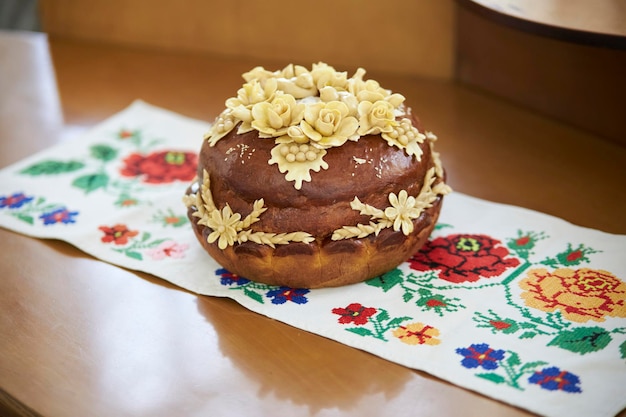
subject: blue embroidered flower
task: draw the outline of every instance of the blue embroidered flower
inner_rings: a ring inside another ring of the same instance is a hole
[[[78,211],[71,212],[65,208],[60,208],[53,211],[42,214],[39,218],[43,220],[44,225],[49,225],[59,223],[69,224],[70,223],[75,223],[74,216],[78,215]]]
[[[484,343],[482,344],[473,344],[466,348],[457,348],[455,352],[465,357],[460,363],[467,368],[476,368],[480,366],[484,369],[489,370],[498,369],[498,362],[504,358],[505,352],[504,350],[495,350],[490,348],[488,344]]]
[[[583,392],[579,386],[580,380],[578,376],[566,371],[562,371],[557,367],[548,367],[534,373],[529,379],[530,383],[541,385],[541,388],[552,391],[559,390],[571,393],[576,393]]]
[[[239,286],[246,284],[251,281],[247,279],[231,272],[224,268],[219,268],[221,269],[216,270],[215,274],[220,276],[220,283],[223,285],[229,286],[234,284]]]
[[[284,286],[268,291],[265,295],[269,298],[272,298],[272,304],[283,304],[289,301],[293,302],[297,304],[304,304],[308,302],[308,299],[304,295],[310,292],[308,289],[295,289]]]
[[[4,208],[8,207],[10,209],[18,208],[34,199],[34,197],[27,197],[24,193],[20,192],[19,193],[15,193],[9,196],[0,196],[0,208]]]

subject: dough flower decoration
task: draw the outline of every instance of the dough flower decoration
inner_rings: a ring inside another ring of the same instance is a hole
[[[385,139],[390,146],[395,146],[404,150],[409,155],[415,156],[418,161],[421,160],[422,150],[419,145],[428,137],[426,135],[419,132],[412,124],[409,118],[403,118],[395,127],[394,125],[390,132],[383,132],[381,136]]]
[[[291,143],[280,143],[271,150],[272,157],[269,161],[270,164],[277,164],[281,173],[287,172],[286,181],[295,181],[294,187],[300,191],[303,181],[311,181],[310,171],[319,172],[322,168],[327,170],[328,164],[322,159],[327,151],[304,143],[299,145],[295,142]]]
[[[417,207],[415,197],[409,196],[406,190],[401,190],[398,195],[390,193],[388,198],[391,205],[392,206],[385,209],[384,213],[386,217],[393,221],[393,227],[394,231],[402,230],[403,234],[409,235],[414,229],[412,220],[418,218],[421,213],[421,209]]]
[[[227,108],[219,115],[217,117],[212,126],[210,131],[206,134],[205,133],[204,139],[208,141],[211,146],[214,146],[217,142],[231,131],[242,120],[238,120],[233,113],[233,109]]]
[[[218,240],[218,247],[223,250],[228,246],[234,245],[235,240],[237,237],[237,227],[240,223],[241,215],[238,213],[233,213],[231,208],[227,205],[221,210],[213,210],[208,218],[201,220],[202,224],[212,229],[213,231],[207,238],[207,243],[212,243]]]
[[[379,83],[375,80],[362,80],[365,73],[364,69],[359,69],[351,79],[348,85],[348,91],[357,98],[359,102],[364,101],[374,102],[382,100],[388,101],[395,108],[399,108],[406,98],[403,95],[396,93],[391,94],[389,91],[381,87]]]
[[[402,150],[419,161],[422,154],[420,146],[429,136],[419,132],[412,124],[404,108],[404,96],[385,89],[375,80],[364,80],[365,70],[360,67],[351,78],[344,72],[337,71],[330,65],[320,62],[309,68],[291,64],[279,71],[269,71],[259,66],[243,74],[246,83],[239,89],[236,96],[226,100],[226,108],[216,119],[205,138],[212,147],[237,126],[239,134],[257,130],[260,138],[274,139],[276,145],[268,164],[277,164],[281,173],[285,173],[287,181],[294,181],[294,187],[300,189],[304,181],[311,181],[311,170],[318,172],[329,167],[323,160],[325,153],[317,151],[341,146],[348,140],[356,141],[362,136],[380,134],[387,143]],[[288,155],[298,155],[297,152],[287,152],[284,143],[305,144],[315,148],[316,154],[290,160]],[[438,177],[442,175],[442,170],[437,170]]]
[[[277,79],[271,78],[262,84],[259,80],[253,79],[242,86],[237,92],[237,97],[228,98],[225,103],[227,108],[234,109],[240,107],[244,107],[249,109],[255,104],[265,101],[270,100],[273,96],[277,89]]]
[[[252,116],[251,126],[259,132],[259,136],[266,138],[277,137],[285,135],[289,127],[300,123],[305,113],[305,105],[302,103],[297,103],[295,98],[292,95],[277,91],[271,101],[266,101],[255,104],[252,108],[251,114]]]
[[[300,127],[305,135],[310,139],[314,146],[324,149],[343,145],[349,139],[357,140],[356,132],[358,127],[358,122],[356,118],[349,116],[349,111],[348,106],[339,101],[332,101],[327,103],[323,102],[319,102],[308,106],[304,112],[304,119],[300,122]]]
[[[269,79],[275,78],[282,77],[282,72],[272,71],[267,70],[261,66],[257,66],[247,72],[242,74],[242,78],[247,82],[251,82],[253,80],[258,80],[262,85]]]
[[[345,226],[334,231],[331,237],[333,241],[352,238],[363,238],[372,234],[378,235],[382,229],[392,227],[397,231],[402,231],[403,234],[408,235],[414,230],[413,220],[417,219],[425,209],[431,207],[438,196],[447,194],[451,191],[450,187],[442,182],[434,184],[437,178],[435,174],[436,168],[432,167],[427,171],[424,180],[424,184],[417,197],[409,196],[406,190],[401,190],[398,194],[390,193],[388,198],[391,205],[383,210],[361,202],[356,196],[351,204],[351,208],[358,211],[362,215],[370,216],[371,220],[368,224],[358,224],[354,226]]]
[[[324,86],[319,92],[321,101],[326,103],[334,101],[339,101],[343,103],[347,106],[349,111],[348,114],[349,116],[358,118],[358,99],[353,95],[348,92],[344,91],[340,91],[335,88],[331,86]]]
[[[183,198],[185,206],[195,208],[193,216],[198,218],[198,224],[206,226],[212,232],[206,237],[209,244],[217,242],[218,247],[222,250],[237,243],[244,243],[249,241],[273,247],[294,242],[311,243],[315,238],[308,233],[300,231],[285,233],[278,233],[255,231],[250,226],[260,220],[260,215],[267,210],[263,199],[255,200],[252,210],[245,218],[239,213],[234,213],[227,203],[221,210],[215,205],[210,188],[209,174],[204,170],[201,187]]]
[[[394,108],[390,102],[385,100],[379,100],[375,102],[364,101],[359,102],[358,109],[359,121],[358,134],[361,136],[372,134],[388,133],[392,132],[397,123],[395,119]]]
[[[279,90],[291,95],[297,99],[301,99],[307,97],[315,96],[318,91],[314,81],[313,76],[305,67],[296,65],[290,64],[280,72],[280,76],[277,80]]]
[[[273,99],[277,89],[277,80],[272,78],[261,84],[258,80],[254,79],[242,86],[237,93],[237,97],[227,99],[225,103],[227,108],[231,110],[233,117],[242,122],[238,130],[239,134],[254,130],[251,125],[252,119],[252,109],[254,105]]]
[[[321,88],[328,86],[334,87],[339,90],[345,90],[348,86],[348,78],[346,72],[338,72],[331,66],[325,63],[320,62],[312,66],[311,74],[314,82],[319,91]]]

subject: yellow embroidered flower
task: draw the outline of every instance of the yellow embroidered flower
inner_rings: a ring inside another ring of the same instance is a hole
[[[545,269],[535,269],[528,271],[527,277],[520,281],[519,286],[525,290],[521,295],[527,305],[549,313],[558,310],[566,320],[582,323],[592,320],[599,322],[605,321],[606,317],[626,317],[626,283],[607,271],[584,268],[579,269],[561,268],[550,272]]]
[[[231,207],[226,205],[221,212],[217,209],[211,212],[209,218],[203,219],[206,220],[202,223],[212,229],[213,231],[207,238],[207,243],[212,243],[219,239],[218,243],[218,247],[223,250],[228,246],[234,245],[240,223],[241,216],[238,212],[233,214]]]
[[[300,190],[304,181],[311,182],[310,170],[318,172],[322,169],[328,169],[328,164],[322,159],[326,152],[325,150],[306,144],[293,143],[278,143],[271,151],[272,158],[269,160],[269,164],[277,164],[281,173],[288,172],[285,177],[287,181],[295,181],[294,188]]]
[[[407,190],[401,190],[397,196],[393,193],[389,193],[389,201],[392,206],[385,209],[384,213],[386,217],[393,221],[393,227],[395,231],[403,230],[402,231],[404,235],[408,235],[412,232],[414,227],[412,220],[418,218],[421,213],[420,209],[416,207],[416,199],[412,196],[408,196]]]
[[[298,124],[302,120],[305,108],[304,104],[298,103],[292,95],[277,91],[271,101],[259,103],[255,104],[252,108],[252,119],[251,126],[259,132],[259,137],[277,137],[286,134],[288,127]]]
[[[358,120],[354,117],[349,116],[349,110],[347,105],[339,101],[332,101],[327,103],[323,102],[319,102],[307,105],[304,114],[304,120],[301,121],[300,126],[305,135],[317,146],[321,148],[328,148],[336,146],[340,146],[349,139],[356,139],[356,131],[358,127]]]
[[[346,90],[348,83],[347,72],[337,72],[333,67],[321,62],[317,64],[313,64],[311,74],[316,87],[319,90],[326,86],[332,86],[339,90]]]
[[[389,145],[397,147],[404,150],[409,156],[414,155],[418,161],[421,159],[422,151],[419,144],[423,143],[426,138],[426,136],[418,131],[412,124],[411,119],[405,118],[400,121],[398,125],[393,127],[393,131],[382,133],[382,137],[386,140]]]
[[[385,100],[379,100],[373,103],[368,101],[361,101],[358,106],[359,124],[358,134],[362,136],[369,134],[378,134],[384,132],[389,134],[397,124],[394,113],[394,108],[392,104]]]
[[[401,326],[393,330],[392,334],[402,342],[411,345],[420,345],[424,344],[431,345],[438,345],[441,341],[436,336],[440,335],[439,329],[417,322],[419,323],[413,323]]]

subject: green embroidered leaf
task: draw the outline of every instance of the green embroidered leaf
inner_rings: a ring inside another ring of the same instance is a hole
[[[388,328],[392,328],[396,327],[401,323],[403,322],[411,319],[411,317],[405,316],[403,317],[397,317],[389,321],[388,325],[387,326]]]
[[[75,179],[72,183],[73,186],[83,190],[85,193],[89,193],[98,189],[106,187],[108,185],[109,179],[108,175],[101,173],[103,174],[92,174],[81,176]]]
[[[264,301],[262,295],[256,292],[250,290],[246,288],[244,288],[243,293],[244,291],[244,295],[262,304],[264,303]]]
[[[126,251],[125,253],[128,257],[139,260],[143,260],[141,253],[133,251]]]
[[[354,327],[352,328],[347,328],[346,330],[361,336],[374,336],[374,333],[370,330],[366,328],[360,327]]]
[[[505,383],[506,381],[504,377],[498,374],[494,373],[480,373],[475,375],[479,377],[490,381],[499,384]]]
[[[552,268],[558,268],[559,266],[559,261],[555,258],[547,258],[540,262],[540,263],[544,265],[548,266]]]
[[[537,368],[541,366],[547,365],[549,363],[542,361],[532,361],[534,362],[529,362],[523,365],[520,369],[520,373],[528,372],[532,372]]]
[[[152,235],[148,232],[144,232],[141,238],[141,241],[142,243],[148,241],[151,236]]]
[[[34,224],[34,218],[31,216],[24,214],[20,213],[18,213],[14,215],[16,218],[32,225]]]
[[[507,360],[507,364],[511,366],[512,367],[514,367],[521,364],[521,361],[518,354],[515,352],[510,352],[509,350],[508,354],[509,353]]]
[[[166,241],[168,239],[158,239],[153,241],[148,244],[149,247],[153,247],[158,245]]]
[[[518,337],[521,339],[529,339],[533,338],[538,335],[537,334],[536,332],[528,331],[527,331],[523,333]]]
[[[626,359],[626,341],[619,346],[620,355],[622,359]]]
[[[32,165],[20,171],[19,173],[33,176],[46,175],[52,175],[76,171],[84,167],[83,163],[79,161],[69,161],[47,160]]]
[[[414,294],[408,291],[403,294],[403,301],[405,302],[409,302],[414,296]]]
[[[610,343],[612,339],[609,333],[601,327],[582,327],[569,330],[561,331],[553,340],[548,343],[548,346],[557,346],[575,353],[584,354],[601,350],[605,348]]]
[[[368,285],[381,288],[385,292],[389,291],[392,288],[403,281],[403,272],[397,268],[380,276],[366,281]]]
[[[389,315],[387,311],[381,308],[380,311],[380,313],[376,316],[376,320],[380,322],[381,322],[385,321],[389,319]]]
[[[95,158],[106,162],[115,159],[117,155],[117,150],[107,145],[94,145],[90,147],[91,156]]]

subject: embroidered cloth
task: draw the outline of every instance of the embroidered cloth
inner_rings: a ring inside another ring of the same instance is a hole
[[[626,404],[626,237],[578,227],[559,219],[522,208],[492,203],[455,192],[445,197],[439,223],[428,244],[400,267],[370,281],[345,287],[313,290],[267,286],[230,273],[210,258],[195,239],[181,197],[194,176],[202,138],[210,124],[190,119],[137,101],[128,108],[106,120],[81,137],[60,143],[0,171],[0,226],[32,237],[62,239],[94,257],[129,269],[146,272],[202,295],[229,297],[250,310],[365,351],[410,368],[422,370],[457,385],[545,416],[615,416]]]

